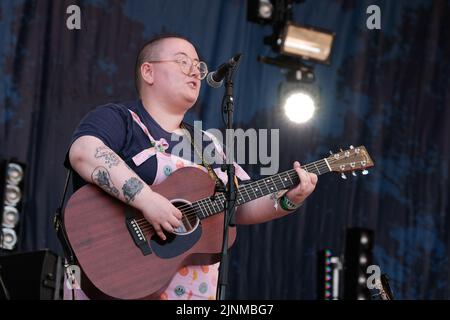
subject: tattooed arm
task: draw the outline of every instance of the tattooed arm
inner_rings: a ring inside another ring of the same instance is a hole
[[[132,170],[128,166],[114,151],[109,148],[98,138],[91,136],[84,136],[77,139],[72,145],[69,152],[69,156],[70,162],[74,170],[86,181],[96,184],[109,194],[134,207],[140,210],[148,221],[152,224],[158,235],[164,240],[165,238],[163,231],[173,232],[173,229],[179,226],[179,221],[181,218],[181,212],[176,208],[165,198],[155,192]]]

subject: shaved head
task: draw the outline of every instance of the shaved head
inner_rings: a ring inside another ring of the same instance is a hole
[[[190,41],[183,36],[175,35],[169,34],[171,35],[162,35],[156,37],[144,44],[139,53],[136,60],[135,71],[135,80],[136,90],[140,96],[141,90],[141,82],[142,80],[140,66],[147,61],[158,60],[161,58],[160,55],[161,50],[164,43],[167,39],[174,38],[182,39],[190,43]]]

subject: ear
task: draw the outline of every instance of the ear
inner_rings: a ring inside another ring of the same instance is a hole
[[[145,82],[150,85],[153,85],[154,81],[154,69],[153,64],[146,62],[144,62],[141,66],[140,68],[141,76],[144,82]]]

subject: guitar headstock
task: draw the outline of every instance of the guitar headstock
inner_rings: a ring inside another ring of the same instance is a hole
[[[363,146],[355,147],[351,146],[348,150],[343,151],[342,148],[339,153],[333,154],[326,159],[332,171],[341,173],[342,178],[346,179],[345,172],[352,172],[353,175],[356,175],[355,171],[359,170],[363,170],[362,173],[363,175],[368,174],[367,168],[374,166],[374,164],[365,147]]]

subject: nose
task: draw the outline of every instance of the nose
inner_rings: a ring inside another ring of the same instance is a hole
[[[191,67],[190,76],[194,77],[198,79],[200,79],[200,72],[199,68],[198,63],[193,63]]]

